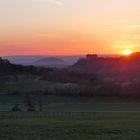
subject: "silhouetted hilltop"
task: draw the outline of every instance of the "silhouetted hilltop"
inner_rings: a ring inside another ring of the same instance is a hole
[[[64,60],[54,57],[47,57],[49,58],[44,58],[36,61],[32,64],[36,66],[41,66],[54,67],[62,67],[67,66],[67,64]]]
[[[64,61],[58,58],[54,57],[48,57],[50,58],[45,58],[38,60],[35,62],[33,63],[36,64],[44,64],[42,65],[49,64],[57,64],[55,63],[59,64],[66,63]]]
[[[5,64],[9,65],[11,63],[6,59],[2,59],[0,56],[0,65],[4,65]]]
[[[136,58],[139,59],[140,59],[140,52],[134,52],[136,53],[132,53],[129,57],[132,59]]]
[[[122,79],[125,78],[131,78],[140,77],[140,52],[135,52],[137,53],[134,53],[129,56],[122,56],[117,58],[109,57],[98,57],[98,55],[96,54],[89,54],[84,58],[80,59],[77,63],[72,66],[71,69],[74,70],[83,72],[88,73],[95,73],[101,76],[106,77],[113,77]]]
[[[11,70],[12,68],[12,64],[6,59],[2,59],[0,56],[0,72],[6,72]]]

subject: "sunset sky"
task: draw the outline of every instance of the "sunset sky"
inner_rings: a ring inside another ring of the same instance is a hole
[[[140,0],[0,0],[0,55],[72,55],[92,53],[107,54],[119,54],[126,50],[136,51],[140,51]]]

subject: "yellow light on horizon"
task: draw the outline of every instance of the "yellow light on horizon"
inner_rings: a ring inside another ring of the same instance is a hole
[[[132,54],[132,51],[128,50],[124,50],[123,53],[125,56],[128,56]]]

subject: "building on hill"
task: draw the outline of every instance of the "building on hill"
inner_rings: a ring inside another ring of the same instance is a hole
[[[88,60],[86,61],[91,61],[98,58],[98,55],[96,54],[87,54],[86,59]]]

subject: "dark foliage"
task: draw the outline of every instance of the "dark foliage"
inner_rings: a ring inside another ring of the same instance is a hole
[[[19,105],[15,105],[12,109],[13,112],[21,112],[22,110]]]

